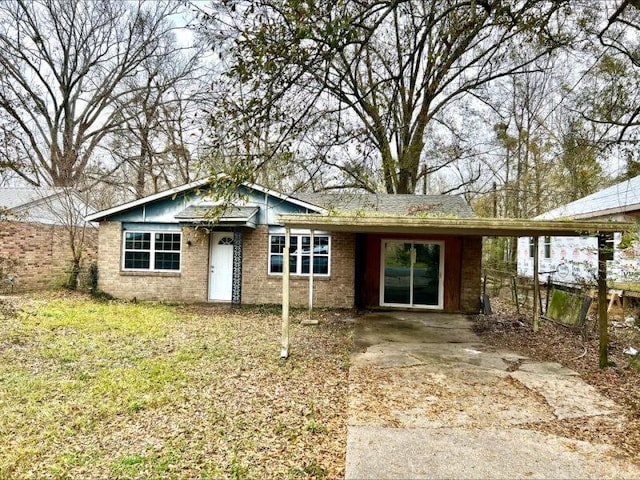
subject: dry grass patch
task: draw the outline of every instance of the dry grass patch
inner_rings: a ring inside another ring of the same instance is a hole
[[[301,327],[294,319],[292,329],[292,357],[286,361],[278,359],[280,322],[278,311],[203,307],[199,308],[151,304],[101,303],[79,295],[48,296],[43,298],[31,296],[4,301],[0,310],[0,478],[335,478],[343,475],[346,438],[346,404],[348,363],[351,338],[347,313],[325,312],[318,327]]]

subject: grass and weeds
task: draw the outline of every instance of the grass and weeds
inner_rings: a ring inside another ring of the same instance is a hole
[[[303,327],[293,318],[291,358],[283,362],[279,357],[280,313],[267,309],[244,309],[102,302],[77,294],[50,294],[3,299],[0,305],[0,478],[336,478],[343,475],[346,438],[346,400],[350,328],[344,313],[324,312],[318,327]]]

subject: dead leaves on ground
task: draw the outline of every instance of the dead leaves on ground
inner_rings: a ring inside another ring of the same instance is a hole
[[[500,349],[511,350],[536,360],[558,362],[578,372],[585,381],[595,387],[598,391],[624,408],[624,416],[596,418],[585,418],[547,422],[532,422],[525,425],[529,428],[580,440],[594,441],[616,446],[621,454],[637,462],[640,444],[640,372],[629,365],[629,357],[622,352],[631,342],[640,340],[640,335],[632,329],[610,328],[610,339],[609,358],[616,365],[605,369],[598,368],[598,341],[595,317],[589,317],[585,330],[579,331],[548,321],[543,321],[541,331],[537,333],[532,332],[531,315],[518,315],[507,304],[493,300],[494,315],[474,317],[476,333],[482,336],[483,341]]]
[[[279,358],[280,316],[269,309],[232,309],[224,307],[114,304],[114,309],[77,295],[49,298],[22,297],[0,319],[0,419],[0,478],[335,478],[343,476],[346,444],[346,401],[351,329],[346,313],[324,312],[317,327],[302,327],[294,316],[291,327],[292,355],[286,362]],[[87,317],[75,323],[65,318],[65,307]],[[122,329],[101,326],[122,321]],[[117,307],[118,319],[108,318]],[[56,311],[46,310],[52,300]],[[163,325],[154,326],[156,315]]]

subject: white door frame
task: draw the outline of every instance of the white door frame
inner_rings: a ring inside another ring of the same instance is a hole
[[[379,306],[384,306],[405,308],[428,309],[440,310],[444,308],[444,259],[445,241],[412,239],[392,238],[383,238],[381,242],[380,267]],[[408,243],[412,245],[410,280],[410,297],[412,300],[413,280],[413,266],[414,260],[413,245],[418,244],[426,245],[431,244],[439,245],[440,249],[439,256],[439,271],[438,275],[439,279],[438,288],[438,305],[431,305],[413,304],[411,299],[409,304],[384,303],[385,255],[385,242]]]
[[[212,302],[232,302],[233,270],[233,244],[229,245],[220,245],[218,244],[221,239],[228,237],[233,240],[234,236],[233,232],[227,231],[215,231],[210,234],[209,260],[208,271],[208,300]],[[225,248],[228,256],[223,258],[223,265],[213,265],[219,253],[221,248]],[[216,283],[216,279],[225,281],[224,287],[214,292],[214,288],[218,286]],[[214,271],[217,267],[218,271]]]

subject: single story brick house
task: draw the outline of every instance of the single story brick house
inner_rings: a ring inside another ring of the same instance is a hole
[[[99,222],[99,249],[98,258],[99,288],[115,297],[188,302],[229,302],[237,304],[280,304],[283,297],[283,254],[285,246],[285,227],[280,218],[301,216],[324,218],[348,214],[358,218],[382,218],[390,215],[402,219],[428,217],[470,219],[476,217],[466,202],[459,196],[396,195],[307,193],[283,194],[252,183],[238,187],[238,199],[213,221],[208,214],[216,203],[207,196],[210,180],[201,180],[90,215],[87,220]],[[320,227],[287,229],[291,243],[289,299],[294,306],[359,307],[419,308],[451,312],[476,313],[479,309],[482,235],[410,231],[385,227],[360,233],[355,227],[347,231]]]
[[[81,268],[86,269],[87,265],[96,257],[97,247],[97,229],[92,225],[85,222],[84,217],[95,211],[77,192],[68,189],[47,187],[15,187],[13,188],[0,188],[0,292],[15,292],[56,287],[68,283],[73,263],[72,242],[76,252],[80,253]],[[81,270],[82,277],[86,279],[85,270]]]
[[[586,231],[604,235],[630,229],[629,223],[477,218],[462,197],[446,195],[398,195],[303,193],[285,194],[254,184],[244,183],[236,189],[236,200],[222,209],[209,195],[211,180],[206,178],[90,215],[87,220],[99,223],[98,276],[100,289],[116,297],[185,302],[226,302],[236,304],[283,304],[283,325],[287,324],[289,305],[297,306],[423,309],[449,312],[476,313],[480,310],[482,239],[487,236],[569,236]],[[220,210],[214,219],[210,214],[213,209]]]

